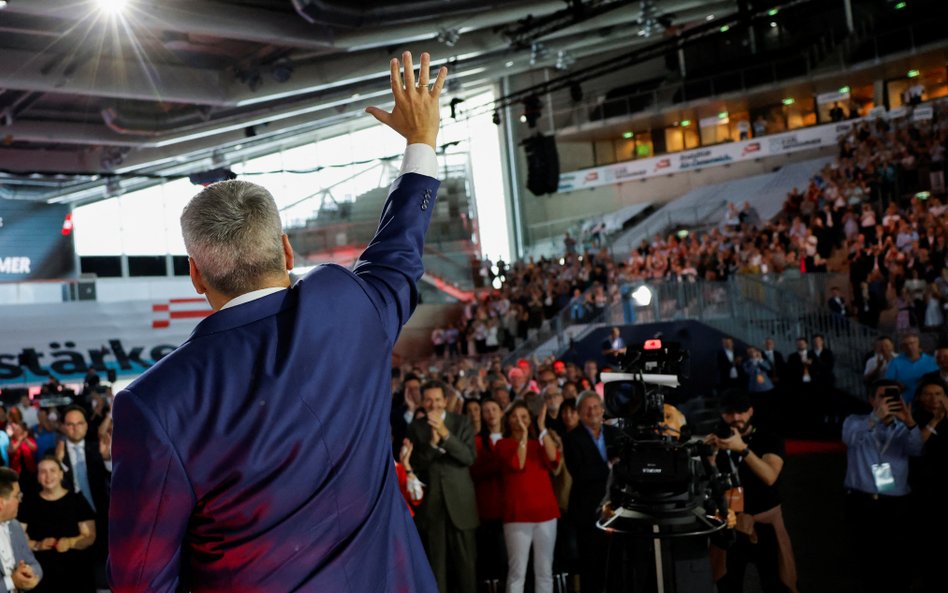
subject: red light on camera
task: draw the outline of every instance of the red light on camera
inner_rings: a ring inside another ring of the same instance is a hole
[[[643,349],[646,350],[656,350],[662,348],[662,344],[661,340],[657,339],[651,339],[645,341]]]

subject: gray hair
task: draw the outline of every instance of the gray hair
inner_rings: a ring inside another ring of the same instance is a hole
[[[602,403],[602,399],[600,395],[596,392],[591,390],[585,390],[579,394],[576,403],[576,407],[578,411],[582,407],[583,402],[589,399],[594,399],[601,403]]]
[[[191,199],[181,216],[182,233],[187,252],[194,261],[206,283],[212,288],[228,296],[236,296],[260,288],[259,282],[266,277],[286,271],[282,239],[283,231],[278,209],[272,196],[264,187],[245,181],[229,180],[210,185]]]

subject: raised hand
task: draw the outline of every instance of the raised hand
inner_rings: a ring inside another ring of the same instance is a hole
[[[409,144],[422,143],[435,147],[440,124],[440,114],[439,99],[447,74],[446,66],[440,69],[432,88],[429,88],[430,57],[428,53],[422,53],[419,78],[416,84],[411,53],[406,51],[402,56],[403,75],[400,71],[398,60],[393,58],[390,63],[392,92],[395,100],[395,106],[391,113],[376,107],[367,107],[366,111],[382,123],[388,126],[405,138]]]

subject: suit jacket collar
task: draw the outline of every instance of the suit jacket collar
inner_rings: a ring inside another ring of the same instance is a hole
[[[298,300],[298,292],[295,286],[287,290],[283,290],[234,307],[220,310],[201,321],[193,331],[187,342],[197,338],[243,326],[274,315],[285,309],[294,306]]]

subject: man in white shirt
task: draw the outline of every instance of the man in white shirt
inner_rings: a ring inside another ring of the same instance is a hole
[[[2,586],[0,586],[0,593],[12,593],[16,591],[26,591],[35,588],[42,578],[42,569],[29,547],[28,541],[22,528],[16,518],[22,494],[18,482],[19,474],[8,468],[0,468],[0,569],[2,569]]]

